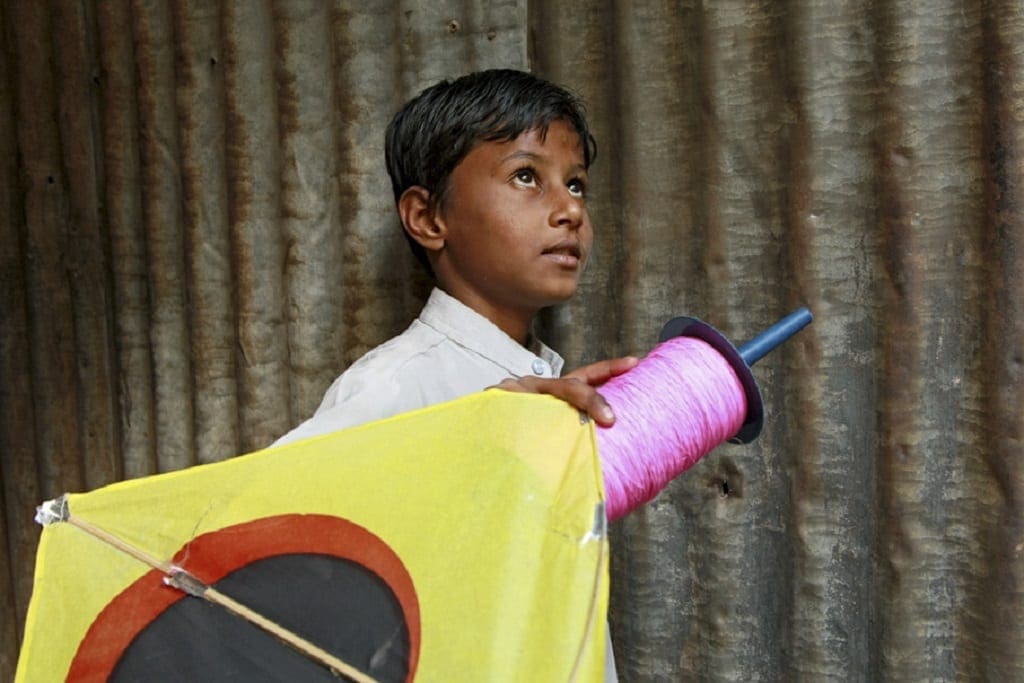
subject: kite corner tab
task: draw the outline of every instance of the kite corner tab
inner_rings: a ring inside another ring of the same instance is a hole
[[[57,498],[44,502],[36,508],[36,513],[34,520],[39,524],[43,526],[47,526],[54,523],[68,521],[70,514],[66,493]]]
[[[584,545],[589,542],[603,539],[607,534],[607,516],[604,501],[599,501],[595,506],[593,524],[592,528],[584,535],[579,544]]]

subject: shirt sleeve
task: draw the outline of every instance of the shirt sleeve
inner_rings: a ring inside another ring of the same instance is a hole
[[[273,443],[274,447],[368,423],[421,407],[395,377],[383,378],[373,381],[365,381],[349,376],[344,384],[337,387],[338,391],[331,391],[314,415]]]

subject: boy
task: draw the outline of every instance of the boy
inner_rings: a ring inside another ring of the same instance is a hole
[[[404,233],[419,261],[433,273],[437,284],[422,312],[406,331],[361,357],[332,384],[314,416],[277,442],[284,443],[356,425],[452,399],[490,387],[551,394],[588,413],[599,425],[611,425],[615,416],[594,387],[636,365],[636,358],[619,358],[583,367],[560,379],[563,359],[531,335],[534,318],[542,308],[566,301],[574,294],[594,237],[586,207],[587,172],[596,150],[579,102],[566,91],[526,72],[495,70],[476,73],[430,87],[408,103],[393,119],[386,132],[386,161]],[[606,680],[617,680],[609,640],[607,650]]]
[[[496,386],[505,390],[545,393],[564,399],[605,427],[615,421],[612,411],[594,387],[636,365],[636,358],[613,359],[585,366],[559,379],[563,363],[560,356],[531,335],[533,321],[539,309],[566,301],[575,291],[594,237],[585,204],[588,171],[596,150],[579,102],[567,91],[525,72],[491,69],[434,85],[409,102],[393,119],[386,132],[386,161],[404,233],[417,257],[438,282],[420,316],[401,334],[361,357],[331,385],[314,416],[279,440],[280,444],[372,421]]]

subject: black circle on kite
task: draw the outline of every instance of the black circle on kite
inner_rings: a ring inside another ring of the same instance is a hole
[[[407,675],[409,637],[398,600],[379,577],[352,562],[326,555],[280,555],[256,562],[233,572],[215,584],[217,589],[380,681],[404,681]],[[151,681],[338,681],[329,670],[252,624],[207,601],[189,599],[177,601],[140,632],[120,657],[110,680],[116,683]]]
[[[411,579],[395,553],[379,538],[347,520],[320,515],[287,515],[265,518],[202,535],[183,547],[174,562],[197,578],[379,681],[411,681],[416,669],[420,637],[418,607]],[[220,607],[164,585],[162,573],[151,570],[109,603],[87,633],[70,668],[68,679],[184,681],[338,681],[328,669],[250,623]]]

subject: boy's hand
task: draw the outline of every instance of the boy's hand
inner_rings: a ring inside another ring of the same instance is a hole
[[[584,412],[600,426],[609,427],[614,423],[615,417],[611,408],[596,388],[611,378],[624,373],[636,366],[639,361],[636,357],[623,357],[597,362],[577,369],[560,378],[544,378],[529,376],[517,378],[508,378],[493,387],[507,391],[546,394],[554,396]]]

